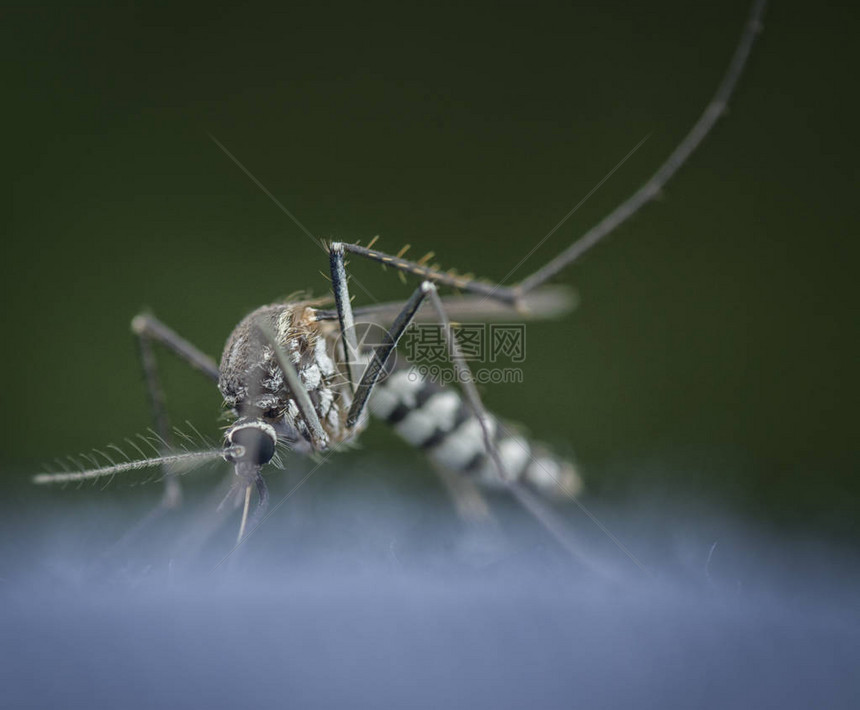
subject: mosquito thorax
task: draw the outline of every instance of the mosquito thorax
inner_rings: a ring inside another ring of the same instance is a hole
[[[247,315],[236,327],[227,340],[221,359],[218,387],[224,399],[224,407],[241,419],[261,419],[274,427],[279,441],[302,453],[324,450],[329,446],[353,437],[359,430],[344,425],[353,395],[340,364],[339,326],[336,320],[317,320],[316,301],[294,301],[264,306]],[[287,380],[277,354],[266,336],[266,329],[281,349],[281,357],[289,358],[301,384],[316,411],[321,430],[316,436],[310,431],[297,401],[297,394]]]
[[[268,464],[274,456],[277,442],[277,435],[274,427],[264,421],[257,419],[243,419],[235,423],[227,432],[225,439],[225,457],[230,463],[239,464],[248,464],[258,467]]]

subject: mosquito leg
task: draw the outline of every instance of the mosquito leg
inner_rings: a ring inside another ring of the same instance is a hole
[[[435,286],[427,281],[423,281],[415,290],[400,312],[387,332],[382,344],[376,347],[356,389],[354,398],[347,417],[347,427],[351,428],[355,426],[364,411],[371,393],[379,378],[391,353],[395,348],[403,333],[411,323],[418,309],[428,293],[435,292]]]
[[[355,244],[337,243],[332,246],[436,283],[483,296],[509,305],[520,306],[524,296],[543,284],[579,258],[584,253],[614,231],[658,195],[673,176],[686,162],[711,131],[724,112],[747,62],[753,43],[760,28],[766,0],[755,0],[736,49],[723,78],[713,97],[693,127],[649,180],[601,221],[552,260],[515,286],[488,283],[451,273]]]
[[[450,322],[434,283],[424,280],[413,293],[396,318],[383,343],[376,348],[359,384],[347,418],[347,427],[353,427],[359,419],[388,359],[406,328],[410,325],[421,305],[428,296],[444,332],[452,360],[459,374],[468,403],[481,428],[485,449],[494,466],[498,479],[506,485],[519,503],[525,507],[558,541],[570,553],[582,561],[585,555],[556,522],[550,512],[533,501],[518,483],[509,479],[494,439],[494,431],[492,427],[496,422],[485,410],[470,372],[456,341],[450,334]]]
[[[480,425],[486,453],[493,463],[498,478],[512,494],[519,504],[525,508],[556,540],[568,553],[583,563],[592,564],[584,550],[574,541],[550,510],[539,501],[516,480],[510,477],[504,465],[496,442],[500,435],[508,435],[502,423],[491,417],[484,406],[468,365],[452,332],[450,321],[434,286],[428,293],[430,303],[435,309],[447,343],[450,357],[459,377],[467,402]]]
[[[140,314],[133,319],[131,324],[132,330],[139,338],[144,338],[157,342],[178,356],[194,369],[198,370],[215,382],[219,380],[219,369],[215,361],[150,314]]]
[[[488,502],[475,483],[462,475],[436,463],[432,462],[433,468],[453,502],[459,517],[467,523],[484,523],[492,520],[492,515]]]
[[[482,402],[468,365],[463,357],[458,343],[451,331],[451,324],[435,286],[428,290],[430,303],[435,310],[447,344],[449,355],[454,366],[470,408],[480,424],[486,452],[493,462],[495,469],[500,481],[509,480],[494,440],[494,434],[491,429],[490,418]]]
[[[761,27],[761,20],[766,4],[765,0],[755,0],[743,30],[741,38],[718,89],[700,117],[688,133],[650,179],[631,196],[579,239],[544,266],[523,280],[516,289],[525,294],[544,283],[576,260],[586,251],[612,232],[658,195],[666,184],[685,163],[710,132],[724,112],[745,66],[755,39]]]
[[[344,247],[343,243],[335,242],[330,247],[330,269],[333,289],[344,350],[344,358],[346,363],[350,386],[354,391],[359,378],[356,369],[359,361],[357,339],[354,318],[350,298],[344,260]]]
[[[519,294],[516,289],[479,281],[468,277],[442,271],[432,267],[355,244],[337,242],[332,245],[332,250],[336,248],[380,263],[406,273],[418,276],[427,281],[451,287],[463,291],[473,293],[511,305],[519,302]]]
[[[384,342],[376,350],[358,386],[347,420],[347,425],[351,427],[359,420],[371,393],[390,355],[406,328],[410,325],[428,293],[435,293],[435,285],[424,281],[404,306],[398,306],[399,310]],[[452,474],[439,466],[435,466],[437,471],[446,489],[453,499],[460,517],[469,522],[483,522],[491,519],[489,508],[482,494],[472,482]],[[332,276],[336,295],[342,285],[344,296],[342,302],[347,304],[348,318],[352,318],[343,266],[343,246],[335,244],[332,248]],[[338,299],[338,316],[342,329],[346,320]]]
[[[423,285],[413,296],[417,303],[407,303],[405,307],[397,306],[398,312],[390,332],[394,335],[388,348],[377,353],[367,370],[367,386],[360,389],[363,400],[357,396],[354,402],[355,418],[351,409],[348,425],[353,426],[358,419],[385,363],[402,332],[412,322],[422,304],[425,292],[436,291],[432,284]],[[337,315],[344,338],[344,348],[352,348],[353,356],[346,354],[349,367],[358,361],[358,350],[355,336],[353,311],[351,307],[344,264],[345,244],[335,243],[330,246],[330,258],[332,282],[337,306]],[[473,483],[451,473],[441,467],[436,467],[444,486],[454,500],[459,515],[465,520],[473,521],[490,519],[489,507],[481,493]],[[350,371],[354,383],[357,379]],[[368,250],[371,254],[379,253]],[[399,317],[402,323],[397,323]]]
[[[190,365],[216,381],[218,377],[218,368],[214,361],[152,316],[147,314],[140,314],[132,320],[132,331],[136,336],[156,433],[165,446],[169,446],[171,439],[170,425],[164,393],[158,373],[157,364],[152,344],[157,342],[173,352]],[[165,509],[178,507],[181,502],[181,488],[175,476],[165,467],[164,472],[165,490],[161,508]]]
[[[158,375],[156,360],[150,340],[142,336],[138,336],[138,346],[140,359],[144,374],[150,408],[152,414],[155,430],[160,440],[167,443],[170,439],[170,426],[166,408],[164,393]],[[167,467],[163,467],[165,486],[162,508],[178,507],[181,501],[181,488],[176,478],[168,474]]]
[[[170,425],[166,407],[164,392],[159,378],[155,356],[150,339],[142,334],[138,334],[138,345],[141,364],[143,369],[150,407],[153,418],[155,430],[162,444],[162,453],[166,453],[165,449],[171,440]],[[179,507],[182,498],[181,487],[176,477],[172,475],[167,467],[162,467],[164,482],[164,494],[156,516],[162,511],[166,509]]]

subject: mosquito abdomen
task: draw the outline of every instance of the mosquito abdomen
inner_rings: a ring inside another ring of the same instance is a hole
[[[467,476],[485,485],[502,488],[507,483],[522,483],[549,497],[575,496],[582,489],[582,481],[573,464],[553,454],[547,447],[531,441],[514,426],[491,415],[486,423],[496,446],[505,479],[500,478],[496,465],[487,453],[481,424],[459,392],[455,388],[443,386],[426,378],[415,367],[398,369],[376,387],[369,403],[371,414],[387,422],[407,443],[424,450],[433,461],[444,468]]]

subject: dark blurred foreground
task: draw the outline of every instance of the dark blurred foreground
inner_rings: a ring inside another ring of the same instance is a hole
[[[69,490],[50,496],[34,511],[4,514],[0,579],[0,683],[5,707],[326,707],[797,707],[856,707],[860,696],[860,626],[856,599],[860,569],[856,556],[810,541],[755,530],[693,505],[653,503],[592,510],[648,571],[644,573],[577,509],[562,511],[573,536],[590,552],[591,567],[571,560],[536,524],[511,506],[499,505],[499,525],[474,528],[460,523],[441,500],[421,501],[376,491],[363,495],[340,485],[332,497],[302,490],[289,499],[247,543],[218,568],[236,533],[234,516],[191,554],[187,535],[203,525],[200,510],[170,516],[136,539],[114,542],[144,510],[128,498],[88,497]]]

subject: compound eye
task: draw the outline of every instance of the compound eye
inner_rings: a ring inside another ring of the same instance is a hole
[[[276,447],[276,435],[271,426],[261,423],[241,425],[232,429],[228,434],[226,445],[240,445],[245,449],[242,457],[228,456],[228,460],[234,463],[251,463],[257,466],[262,466],[269,463],[274,455]]]

